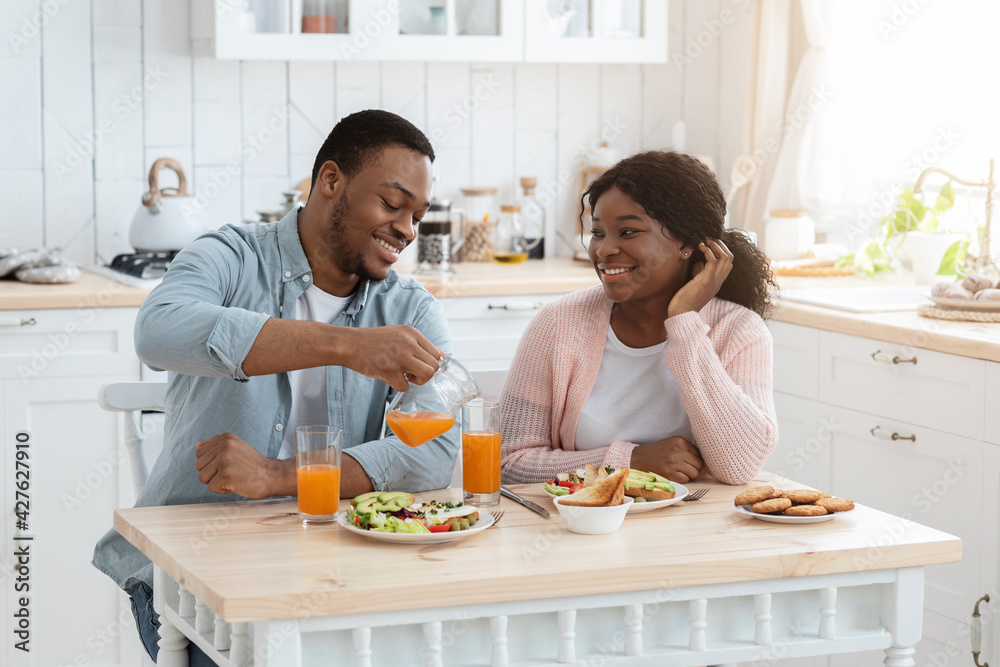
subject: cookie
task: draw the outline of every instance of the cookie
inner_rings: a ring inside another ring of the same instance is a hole
[[[810,505],[812,504],[821,497],[821,492],[813,490],[799,489],[784,492],[783,497],[790,499],[794,505]]]
[[[737,495],[734,501],[736,505],[743,505],[756,503],[771,498],[774,492],[774,488],[770,486],[758,486],[746,490]]]
[[[820,498],[828,498],[832,497],[830,493],[825,491],[821,491],[820,494]]]
[[[780,498],[784,497],[784,491],[777,489],[776,488],[771,496],[771,498]]]
[[[994,281],[990,278],[986,276],[976,274],[972,274],[964,278],[959,284],[968,291],[975,293],[981,290],[993,288],[994,286]]]
[[[771,514],[780,513],[792,506],[792,501],[786,498],[770,498],[753,504],[750,509],[755,513],[764,514]]]
[[[852,500],[831,497],[829,498],[821,498],[815,501],[815,505],[822,507],[831,513],[848,511],[854,509],[855,505]]]
[[[793,516],[819,516],[826,515],[828,512],[824,507],[816,505],[809,504],[807,505],[796,505],[786,509],[783,513],[784,515]]]
[[[991,288],[987,288],[977,292],[974,297],[975,300],[982,301],[1000,301],[1000,289]]]

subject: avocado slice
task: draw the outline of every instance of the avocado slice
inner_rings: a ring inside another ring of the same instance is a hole
[[[394,499],[411,495],[407,492],[395,491],[387,491],[379,494],[378,498],[380,503],[386,503]]]
[[[352,503],[356,508],[363,502],[369,499],[377,498],[380,494],[380,492],[374,491],[372,492],[368,492],[355,497],[352,501]]]
[[[374,512],[374,505],[377,499],[374,497],[368,497],[356,505],[356,512],[360,514],[368,514]]]

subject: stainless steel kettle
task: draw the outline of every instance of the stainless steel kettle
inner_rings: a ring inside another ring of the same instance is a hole
[[[142,204],[135,213],[129,232],[129,243],[139,252],[154,252],[177,251],[209,229],[209,220],[199,203],[188,194],[186,177],[180,163],[170,158],[160,158],[153,163],[149,175],[149,190],[142,196]],[[163,167],[177,172],[179,183],[177,188],[159,188],[158,175]]]

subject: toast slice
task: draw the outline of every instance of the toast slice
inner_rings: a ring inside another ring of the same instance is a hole
[[[620,505],[624,498],[624,486],[628,473],[627,467],[617,470],[603,479],[570,495],[562,497],[559,502],[565,506],[594,507]]]

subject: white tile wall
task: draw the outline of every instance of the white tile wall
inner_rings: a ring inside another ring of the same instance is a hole
[[[608,131],[619,154],[671,145],[675,124],[686,123],[687,151],[711,157],[726,187],[730,163],[742,150],[750,77],[750,47],[753,35],[752,4],[730,0],[676,0],[670,3],[670,62],[662,65],[583,65],[392,62],[231,62],[191,56],[189,3],[170,0],[84,0],[46,5],[38,0],[0,1],[0,85],[10,103],[0,105],[0,245],[62,246],[69,257],[86,265],[128,250],[127,232],[155,158],[175,157],[185,169],[191,190],[203,201],[213,224],[235,223],[280,203],[282,192],[310,175],[315,153],[338,118],[363,108],[380,107],[402,114],[427,133],[437,152],[438,195],[461,202],[462,185],[497,185],[502,201],[518,196],[520,176],[538,177],[538,195],[548,206],[547,252],[567,256],[572,250],[556,236],[575,240],[581,166],[589,149]],[[722,25],[722,34],[709,39],[700,33]],[[162,186],[177,184],[173,174],[163,173]]]

